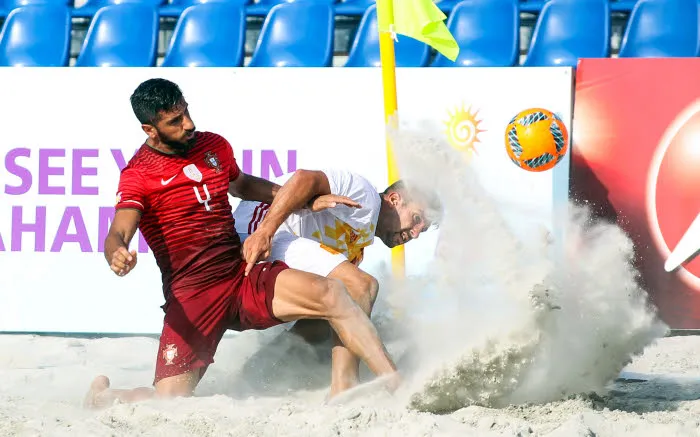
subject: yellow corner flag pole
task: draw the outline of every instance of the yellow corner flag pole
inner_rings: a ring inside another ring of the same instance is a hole
[[[393,24],[393,0],[377,0],[377,16],[379,31],[379,38],[380,58],[384,95],[384,104],[386,132],[386,148],[388,168],[388,183],[392,184],[399,179],[399,172],[394,157],[393,147],[389,130],[398,128],[398,111],[396,81]],[[403,245],[393,247],[391,253],[393,272],[395,276],[401,277],[405,276],[405,254]]]
[[[389,129],[398,129],[398,114],[394,44],[394,39],[398,33],[407,36],[429,45],[454,62],[458,56],[459,50],[458,44],[444,23],[446,16],[431,0],[376,0],[377,16],[379,36],[380,57],[384,94],[385,124],[387,129],[386,136],[386,147],[388,166],[388,183],[392,184],[399,179],[399,172],[395,160]],[[403,246],[399,246],[392,249],[392,265],[395,276],[403,277],[405,273],[405,255]]]

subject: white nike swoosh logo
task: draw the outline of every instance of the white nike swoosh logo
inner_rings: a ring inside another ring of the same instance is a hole
[[[177,175],[174,176],[167,180],[161,179],[161,183],[162,185],[166,185],[170,183]]]
[[[669,273],[677,268],[683,263],[689,260],[700,248],[700,213],[698,215],[687,229],[675,248],[668,257],[664,265],[664,269]]]

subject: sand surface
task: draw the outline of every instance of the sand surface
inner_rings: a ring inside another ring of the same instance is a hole
[[[92,377],[98,373],[110,374],[116,386],[142,385],[152,378],[152,360],[157,348],[156,340],[150,338],[96,339],[78,339],[3,335],[0,339],[0,436],[68,435],[113,436],[140,435],[188,436],[319,436],[340,435],[571,436],[675,436],[700,434],[700,336],[662,338],[625,368],[622,376],[651,378],[645,382],[615,382],[605,394],[575,396],[570,399],[541,404],[491,408],[471,406],[443,415],[415,412],[385,393],[373,393],[342,406],[323,406],[325,390],[322,360],[306,358],[318,364],[298,373],[300,389],[289,384],[276,390],[294,389],[292,393],[248,396],[252,390],[265,390],[237,379],[245,372],[245,356],[250,356],[270,334],[248,333],[224,340],[215,364],[211,368],[198,393],[202,397],[164,402],[151,401],[136,405],[117,405],[99,412],[85,411],[80,406],[82,396]],[[297,364],[304,360],[300,350]]]

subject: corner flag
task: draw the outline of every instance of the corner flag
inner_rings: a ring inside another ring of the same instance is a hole
[[[394,158],[393,148],[391,142],[390,129],[398,129],[398,108],[396,88],[396,82],[394,40],[395,34],[402,34],[427,44],[454,62],[459,52],[459,48],[455,40],[443,22],[446,17],[431,0],[376,0],[379,37],[380,58],[384,96],[385,123],[387,128],[386,137],[386,145],[389,185],[399,179],[399,173]],[[392,264],[394,275],[400,277],[405,277],[405,265],[404,247],[402,245],[392,248]]]
[[[380,17],[384,19],[379,21],[379,32],[388,31],[407,36],[422,42],[430,46],[452,61],[456,59],[460,48],[444,22],[447,17],[432,0],[377,0],[378,21]],[[384,13],[390,1],[393,5],[393,23],[386,18],[388,14]]]

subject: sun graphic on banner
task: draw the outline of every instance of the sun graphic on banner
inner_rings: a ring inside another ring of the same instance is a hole
[[[468,109],[463,105],[453,111],[448,111],[449,119],[444,122],[445,126],[445,133],[451,146],[464,153],[468,159],[474,153],[476,153],[475,145],[480,142],[478,135],[485,131],[479,127],[482,121],[477,118],[478,114],[478,110],[472,111],[471,105]]]

